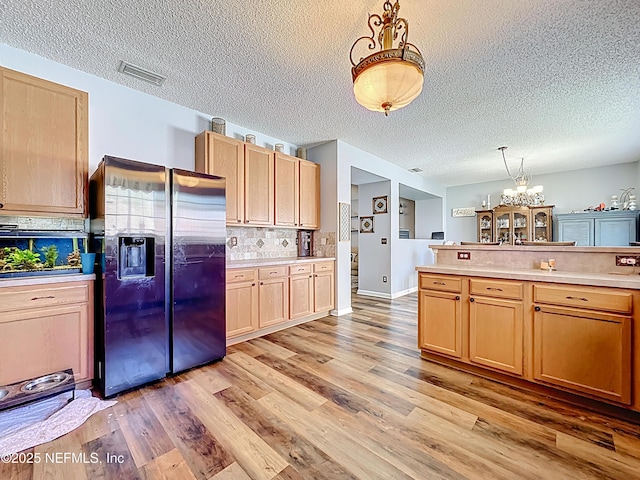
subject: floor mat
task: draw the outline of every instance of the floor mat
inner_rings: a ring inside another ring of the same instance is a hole
[[[69,402],[72,395],[69,391],[53,398],[5,411],[0,413],[0,455],[6,455],[19,452],[53,440],[73,430],[83,424],[90,416],[99,411],[114,405],[117,401],[105,401],[92,396],[89,390],[76,391],[76,398]]]

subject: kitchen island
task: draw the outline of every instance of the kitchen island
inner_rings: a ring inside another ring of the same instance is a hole
[[[472,245],[432,245],[436,260],[435,265],[415,267],[419,277],[418,341],[422,357],[504,382],[601,409],[613,404],[618,413],[626,411],[640,411],[640,276],[635,261],[640,261],[640,248],[626,247],[508,246]],[[556,270],[541,270],[539,265],[548,263],[555,260]]]

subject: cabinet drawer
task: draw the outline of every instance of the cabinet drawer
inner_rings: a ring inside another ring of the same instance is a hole
[[[312,264],[294,264],[289,267],[289,274],[292,275],[296,275],[307,274],[311,273],[312,269]]]
[[[470,294],[515,299],[523,299],[523,286],[522,282],[514,282],[489,279],[470,279]]]
[[[226,271],[226,283],[235,283],[240,282],[251,281],[255,280],[255,276],[256,274],[254,269],[231,269]]]
[[[49,285],[41,285],[14,287],[9,287],[0,289],[0,311],[5,312],[15,310],[21,310],[78,303],[87,303],[89,299],[88,283],[75,285],[65,284],[59,284],[55,286]]]
[[[271,278],[286,277],[288,273],[288,266],[274,266],[272,267],[267,267],[258,269],[258,276],[260,280],[268,279]]]
[[[630,292],[620,291],[613,289],[584,288],[573,286],[569,287],[546,285],[534,285],[533,296],[534,302],[577,307],[595,310],[601,310],[613,312],[627,313],[631,312],[632,306],[632,296]]]
[[[431,275],[420,273],[419,278],[419,289],[424,289],[445,291],[454,292],[460,292],[462,280],[458,277],[443,276],[437,275]]]
[[[333,271],[334,267],[332,262],[325,262],[321,263],[315,263],[314,266],[314,272],[318,272]]]

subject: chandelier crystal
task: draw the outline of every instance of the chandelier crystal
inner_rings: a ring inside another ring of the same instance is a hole
[[[424,75],[424,59],[416,46],[408,42],[408,22],[403,18],[398,18],[399,1],[393,2],[386,0],[383,5],[384,12],[381,16],[377,14],[369,14],[368,25],[372,35],[359,37],[352,46],[350,56],[355,97],[359,104],[370,110],[387,113],[403,107],[412,102],[422,91]],[[354,63],[354,47],[364,40],[369,50],[380,50]],[[377,35],[376,28],[380,28]]]
[[[528,185],[531,179],[531,175],[524,173],[523,165],[524,161],[522,157],[517,175],[512,175],[507,164],[504,151],[508,147],[504,146],[498,148],[502,153],[503,161],[507,172],[509,176],[516,184],[516,189],[505,189],[501,197],[501,204],[511,206],[539,206],[544,205],[543,185],[538,185],[528,189]]]

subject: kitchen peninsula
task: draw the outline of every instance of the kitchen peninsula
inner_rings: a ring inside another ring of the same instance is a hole
[[[501,381],[600,409],[611,405],[640,412],[640,266],[640,248],[616,247],[458,245],[432,245],[436,261],[434,265],[417,267],[419,290],[418,319],[418,343],[424,359],[442,363]],[[556,270],[539,268],[554,261]]]

